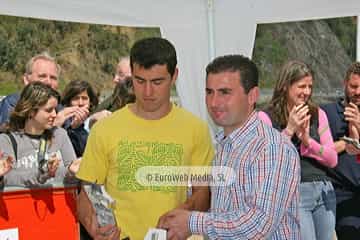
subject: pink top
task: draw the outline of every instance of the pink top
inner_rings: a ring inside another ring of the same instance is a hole
[[[336,166],[338,157],[333,139],[331,133],[329,126],[328,121],[326,114],[322,109],[318,108],[319,110],[318,116],[319,118],[319,122],[318,133],[320,137],[320,143],[310,137],[309,146],[304,146],[301,142],[300,149],[300,155],[313,158],[323,165],[332,168]],[[262,121],[268,125],[272,126],[271,120],[267,114],[262,111],[258,111],[258,116]],[[282,133],[288,137],[289,137],[283,129]]]

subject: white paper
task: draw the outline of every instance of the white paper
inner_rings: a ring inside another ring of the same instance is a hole
[[[0,240],[19,240],[18,232],[18,228],[12,228],[10,229],[0,230]]]
[[[150,228],[147,233],[144,239],[145,240],[166,240],[167,238],[167,234],[166,230],[154,228]]]

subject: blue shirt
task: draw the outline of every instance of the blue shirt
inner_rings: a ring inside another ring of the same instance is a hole
[[[0,125],[2,125],[8,123],[9,123],[10,117],[11,112],[13,111],[16,105],[20,98],[20,93],[16,93],[6,96],[0,103]],[[62,110],[63,110],[64,107],[60,104],[58,104],[56,108],[57,113],[58,112]],[[69,119],[67,119],[64,123],[63,128],[71,123]]]
[[[328,174],[332,181],[335,189],[340,190],[353,192],[360,193],[360,164],[356,162],[356,155],[351,155],[344,151],[338,154],[338,163],[336,167],[332,169],[329,169]],[[337,102],[333,103],[326,104],[320,107],[326,112],[329,120],[329,124],[334,141],[338,141],[342,137],[348,135],[348,123],[345,119],[344,115],[345,107],[343,103],[343,99],[338,99]]]
[[[20,99],[20,95],[19,93],[15,93],[5,97],[0,103],[0,125],[4,124],[9,122],[10,115],[19,99]]]

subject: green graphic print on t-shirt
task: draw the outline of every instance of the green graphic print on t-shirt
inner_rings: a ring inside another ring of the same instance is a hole
[[[176,186],[143,186],[138,183],[135,178],[136,171],[141,167],[152,166],[179,166],[182,162],[183,154],[184,150],[182,144],[157,142],[135,141],[120,141],[118,145],[117,154],[118,171],[117,186],[120,191],[129,191],[133,192],[147,190],[166,192],[176,192]]]

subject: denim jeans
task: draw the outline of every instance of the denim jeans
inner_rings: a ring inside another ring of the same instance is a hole
[[[301,240],[332,240],[334,235],[335,227],[336,205],[336,197],[334,189],[330,181],[316,181],[312,182],[302,182],[300,185],[300,224]]]

